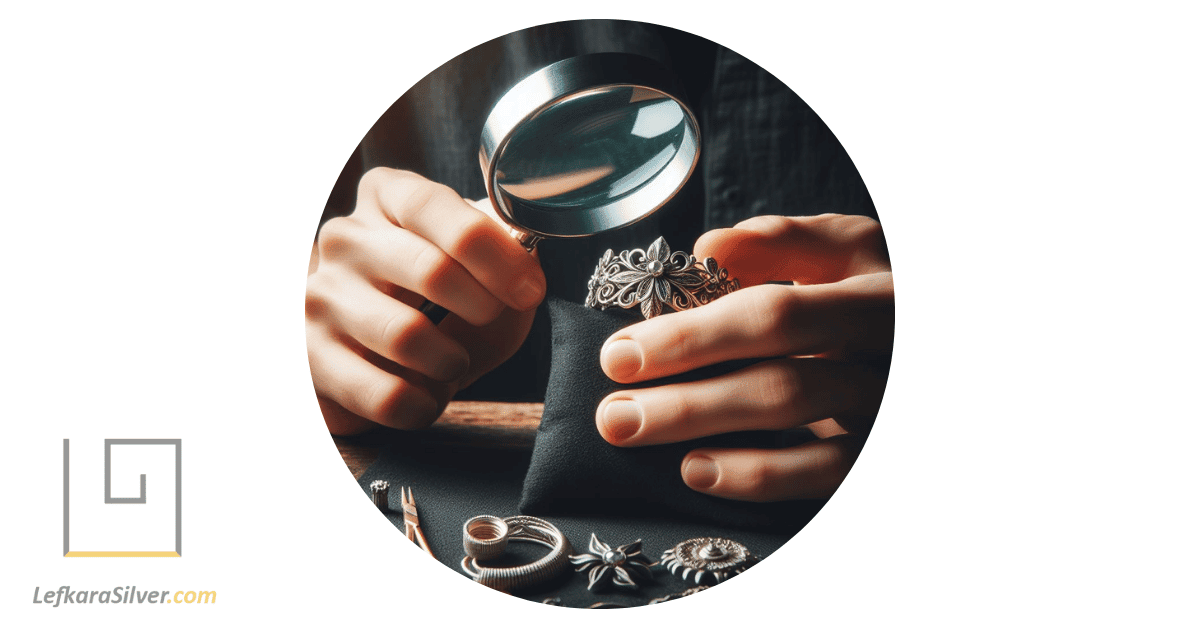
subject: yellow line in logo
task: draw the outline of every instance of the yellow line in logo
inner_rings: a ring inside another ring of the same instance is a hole
[[[180,557],[179,553],[172,551],[70,551],[65,554],[65,557]]]

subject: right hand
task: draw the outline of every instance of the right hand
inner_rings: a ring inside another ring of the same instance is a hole
[[[321,229],[315,245],[306,292],[306,325],[309,360],[318,399],[330,431],[335,434],[357,433],[377,424],[404,429],[424,428],[436,420],[456,392],[512,356],[528,334],[536,308],[545,295],[546,280],[535,256],[526,251],[491,213],[486,200],[474,206],[448,188],[413,173],[377,167],[361,177],[355,211],[348,217],[330,219]],[[427,298],[451,313],[437,326],[417,309]]]

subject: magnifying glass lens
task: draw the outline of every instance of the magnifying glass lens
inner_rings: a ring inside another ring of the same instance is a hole
[[[496,172],[496,183],[503,193],[520,200],[529,208],[543,212],[566,212],[609,205],[642,189],[667,168],[682,148],[694,146],[687,116],[678,102],[656,90],[631,86],[606,86],[574,94],[549,106],[529,119],[514,131]]]
[[[597,53],[560,60],[522,79],[500,98],[491,110],[481,132],[479,160],[487,191],[497,215],[526,249],[532,251],[540,239],[584,237],[631,225],[658,210],[680,191],[699,161],[699,122],[683,102],[677,80],[664,67],[647,58],[623,53]],[[428,301],[419,309],[437,324],[447,311]]]

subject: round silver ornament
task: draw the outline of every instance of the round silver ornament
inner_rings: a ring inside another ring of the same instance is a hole
[[[713,537],[701,537],[684,541],[663,553],[661,562],[673,574],[698,585],[714,585],[724,581],[744,571],[758,562],[758,558],[752,554],[745,545],[729,539]]]

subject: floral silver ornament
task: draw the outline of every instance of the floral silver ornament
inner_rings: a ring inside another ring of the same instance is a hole
[[[739,542],[723,538],[704,537],[687,540],[662,553],[662,562],[671,573],[699,585],[713,585],[718,584],[744,571],[758,562],[758,558],[750,553],[747,547]]]
[[[638,304],[646,320],[661,314],[666,306],[678,311],[700,306],[738,289],[740,285],[736,279],[729,279],[728,270],[719,267],[714,258],[706,258],[701,265],[693,255],[680,251],[671,252],[664,238],[659,237],[645,250],[635,249],[614,255],[611,249],[605,251],[588,283],[587,306],[603,310],[614,305],[628,310]]]
[[[589,544],[589,553],[570,556],[569,561],[575,565],[578,572],[588,571],[588,591],[602,583],[610,583],[618,587],[637,590],[639,580],[649,580],[653,578],[650,568],[653,564],[642,552],[642,543],[640,539],[631,543],[614,548],[599,540],[593,532]]]

